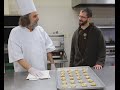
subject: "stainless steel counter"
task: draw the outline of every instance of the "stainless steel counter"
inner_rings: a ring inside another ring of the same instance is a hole
[[[32,81],[26,80],[27,74],[29,74],[25,72],[19,73],[5,73],[4,76],[4,90],[57,90],[56,85],[56,72],[53,70],[51,70],[50,73],[51,79],[42,80]],[[104,83],[106,86],[105,90],[115,90],[115,67],[113,66],[106,66],[101,70],[97,70],[93,69],[94,71],[98,76]]]
[[[97,75],[104,83],[106,85],[106,89],[104,90],[115,90],[115,66],[106,66],[101,70],[97,70],[93,69],[93,70]]]
[[[26,78],[28,74],[29,73],[24,72],[20,73],[5,73],[4,76],[4,90],[56,90],[56,78],[55,80],[56,76],[55,78],[56,74],[55,76],[55,71],[50,71],[50,73],[51,79],[41,80],[34,81],[26,80]]]

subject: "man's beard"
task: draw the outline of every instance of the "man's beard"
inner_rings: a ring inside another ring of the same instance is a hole
[[[38,23],[34,23],[32,26],[33,30],[37,25],[38,27]]]
[[[82,20],[82,24],[81,22],[80,24],[81,20],[79,20],[79,26],[84,26],[88,21],[87,20],[83,22]]]
[[[29,27],[32,28],[33,31],[37,25],[38,27],[38,22],[37,21],[35,22],[30,24]]]

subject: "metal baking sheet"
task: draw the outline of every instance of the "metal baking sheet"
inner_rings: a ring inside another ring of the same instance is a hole
[[[105,87],[105,85],[95,73],[89,66],[82,66],[78,67],[69,67],[61,68],[57,68],[57,73],[56,71],[57,75],[57,89],[60,90],[81,90],[85,89],[83,90],[88,89],[104,89]],[[84,68],[90,77],[90,79],[92,79],[96,84],[96,86],[91,86],[91,83],[88,82],[84,75],[85,71],[84,73],[83,70]],[[75,72],[75,70],[78,70],[82,81],[88,85],[85,87],[81,86],[81,85],[78,81],[77,76]],[[66,80],[65,81],[67,82],[66,87],[61,86],[64,84],[62,84],[61,75],[61,71],[63,71],[64,70],[65,72],[64,76],[65,74],[65,78]],[[68,73],[69,70],[73,71],[71,72],[73,76],[74,80],[74,83],[75,87],[71,87],[70,78],[70,77]]]

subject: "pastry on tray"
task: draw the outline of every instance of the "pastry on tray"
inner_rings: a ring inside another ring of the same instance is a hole
[[[68,74],[72,74],[72,72],[68,72]]]
[[[77,76],[77,79],[80,80],[81,79],[80,76]]]
[[[73,74],[70,72],[68,72],[68,74]]]
[[[74,71],[75,73],[79,73],[79,71]]]
[[[87,79],[88,82],[91,83],[94,81],[91,79]]]
[[[77,72],[76,76],[80,76],[79,72],[78,74]]]
[[[83,80],[78,80],[79,83],[83,83]]]
[[[70,80],[70,83],[73,84],[76,82],[74,80]]]
[[[82,70],[86,70],[87,69],[83,67]]]
[[[76,75],[79,75],[79,72],[75,72]]]
[[[78,73],[79,73],[79,70],[76,70],[73,72]]]
[[[87,73],[87,71],[85,70],[83,70],[83,73]]]
[[[69,74],[69,77],[73,77],[73,75],[71,74]]]
[[[59,74],[64,75],[65,75],[65,72],[62,72]]]
[[[72,70],[70,69],[68,70],[66,71],[68,72],[72,72]]]
[[[67,86],[68,85],[64,84],[63,83],[62,88],[67,88]]]
[[[74,78],[73,77],[69,77],[70,80],[74,80]]]
[[[84,76],[88,76],[88,73],[83,73]]]
[[[64,81],[67,79],[65,77],[61,77],[61,80]]]
[[[79,72],[78,74],[77,72],[76,76],[80,76]]]
[[[67,82],[65,81],[60,82],[63,84],[66,84],[67,86]]]
[[[87,71],[86,68],[83,68],[82,71],[84,73],[88,72]]]
[[[90,76],[85,76],[86,79],[90,79]]]
[[[63,70],[60,70],[60,72],[65,72],[64,68]]]
[[[75,71],[80,71],[77,69],[75,69]]]
[[[77,77],[81,76],[79,75],[81,74],[76,74]]]
[[[72,88],[75,88],[77,86],[74,84],[70,84],[71,89]]]
[[[66,75],[64,74],[60,74],[61,77],[64,77]]]
[[[87,87],[87,85],[88,84],[84,83],[79,84],[83,87]]]
[[[93,82],[92,81],[91,86],[96,86],[96,84],[97,83]]]

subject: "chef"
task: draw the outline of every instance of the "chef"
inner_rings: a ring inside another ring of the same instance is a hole
[[[34,5],[33,0],[17,0],[17,2],[21,15],[20,19],[19,20],[19,26],[16,27],[11,30],[8,41],[8,48],[9,62],[14,64],[14,68],[15,72],[20,72],[27,71],[31,74],[37,77],[42,75],[41,71],[47,69],[47,58],[51,63],[51,69],[54,70],[55,68],[55,66],[54,61],[53,61],[51,52],[55,50],[55,48],[52,41],[48,35],[41,26],[38,25],[38,21],[39,19],[38,14]]]

